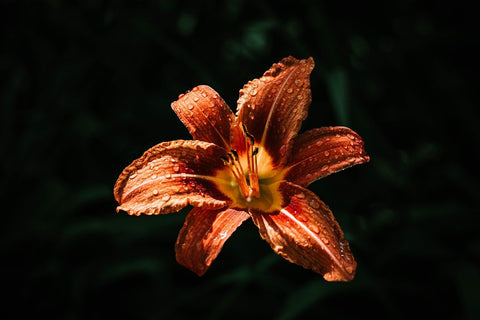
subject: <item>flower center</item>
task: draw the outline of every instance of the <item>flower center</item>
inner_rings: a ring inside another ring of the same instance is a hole
[[[227,153],[227,157],[222,157],[222,159],[226,165],[230,168],[232,174],[235,178],[241,191],[243,196],[247,202],[252,202],[252,197],[259,198],[260,196],[260,188],[258,176],[258,166],[257,159],[258,149],[255,145],[254,137],[247,132],[245,125],[242,125],[244,136],[246,155],[247,169],[243,167],[236,150],[232,150]]]

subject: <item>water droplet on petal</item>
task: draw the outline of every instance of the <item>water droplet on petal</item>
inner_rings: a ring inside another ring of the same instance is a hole
[[[199,99],[199,98],[195,96],[193,99],[196,103]]]
[[[254,89],[250,91],[250,95],[253,96],[255,96],[257,94],[257,90],[255,89]]]
[[[180,168],[178,164],[177,164],[175,165],[174,165],[173,169],[175,172],[179,172]]]
[[[194,105],[190,104],[187,106],[189,110],[192,110],[194,107]]]
[[[206,93],[203,92],[201,93],[202,97],[206,98],[207,97]]]
[[[297,99],[300,100],[302,99],[302,96],[301,95],[297,95]]]
[[[163,194],[162,200],[164,201],[168,201],[170,199],[170,195],[166,194],[164,196]]]
[[[318,234],[320,231],[318,227],[316,225],[312,224],[311,226],[310,224],[310,230],[313,232]]]
[[[219,235],[220,239],[223,239],[227,237],[228,236],[228,232],[224,231],[221,231]]]
[[[349,274],[352,274],[353,272],[353,267],[351,266],[346,266],[345,269]]]
[[[296,194],[296,197],[300,199],[301,199],[305,198],[305,194],[302,192],[300,192]]]
[[[287,91],[288,93],[292,93],[293,91],[293,89],[292,88],[288,88]]]
[[[297,219],[303,222],[307,222],[308,220],[309,219],[305,216],[301,214],[297,214]]]
[[[321,206],[320,205],[319,202],[314,199],[311,199],[309,203],[312,208],[317,209]]]
[[[136,178],[137,174],[135,173],[129,176],[131,177],[128,178],[132,179]]]
[[[157,177],[156,173],[155,175],[154,173],[151,177],[152,179],[156,179]]]
[[[324,153],[325,157],[328,157],[330,155],[329,151],[325,151]]]
[[[178,98],[179,99],[181,99],[185,94],[183,94],[183,93],[179,95]]]
[[[330,167],[328,165],[324,165],[323,167],[322,165],[321,171],[325,171]]]
[[[171,174],[169,173],[168,172],[165,176],[165,178],[170,179],[171,178]]]
[[[156,189],[154,190],[153,191],[153,195],[157,196],[158,194],[158,190]]]
[[[331,242],[326,238],[322,237],[321,240],[327,245]]]
[[[285,156],[286,152],[286,145],[282,145],[280,148],[280,150],[279,150],[282,157]]]
[[[295,82],[295,84],[299,87],[303,85],[303,80],[299,79],[296,79]]]

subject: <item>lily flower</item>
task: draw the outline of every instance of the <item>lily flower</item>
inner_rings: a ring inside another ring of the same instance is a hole
[[[155,215],[176,212],[188,205],[193,206],[178,236],[175,248],[177,261],[200,276],[204,274],[218,255],[226,241],[242,222],[250,218],[258,228],[261,236],[283,258],[320,274],[328,281],[349,281],[354,278],[356,263],[342,231],[329,208],[312,192],[305,188],[312,182],[340,170],[369,161],[361,137],[347,127],[325,127],[298,134],[302,122],[306,117],[311,98],[309,77],[314,65],[313,59],[298,60],[292,57],[288,57],[275,64],[259,78],[248,82],[240,91],[236,115],[213,88],[201,85],[180,96],[171,106],[195,140],[180,140],[163,142],[151,148],[122,171],[114,188],[115,198],[119,204],[117,211],[122,210],[131,215]]]

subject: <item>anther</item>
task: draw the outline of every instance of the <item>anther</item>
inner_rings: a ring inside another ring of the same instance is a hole
[[[236,161],[239,161],[239,159],[237,151],[232,149],[230,152],[232,153],[235,158]]]
[[[235,161],[235,160],[231,152],[228,152],[227,155],[229,159],[229,164],[232,164],[233,165]]]
[[[230,163],[230,162],[229,158],[228,158],[224,156],[220,156],[220,159],[223,161],[224,165],[229,165]]]
[[[251,136],[250,132],[249,134],[246,128],[245,124],[242,124],[243,132],[244,132],[244,136],[247,137],[250,141],[251,146],[255,145],[254,144],[254,138],[252,134]]]

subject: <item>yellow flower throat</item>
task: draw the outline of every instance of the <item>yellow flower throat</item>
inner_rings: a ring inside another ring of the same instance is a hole
[[[226,194],[233,198],[235,206],[242,208],[255,208],[264,211],[271,211],[280,208],[280,193],[277,191],[278,183],[283,175],[279,175],[277,170],[272,168],[270,156],[265,152],[258,151],[264,151],[255,146],[255,141],[253,136],[248,133],[244,125],[242,125],[245,139],[245,152],[239,155],[236,150],[232,150],[222,159],[227,168],[224,169],[217,173],[217,177],[227,183],[223,183],[218,187]]]

